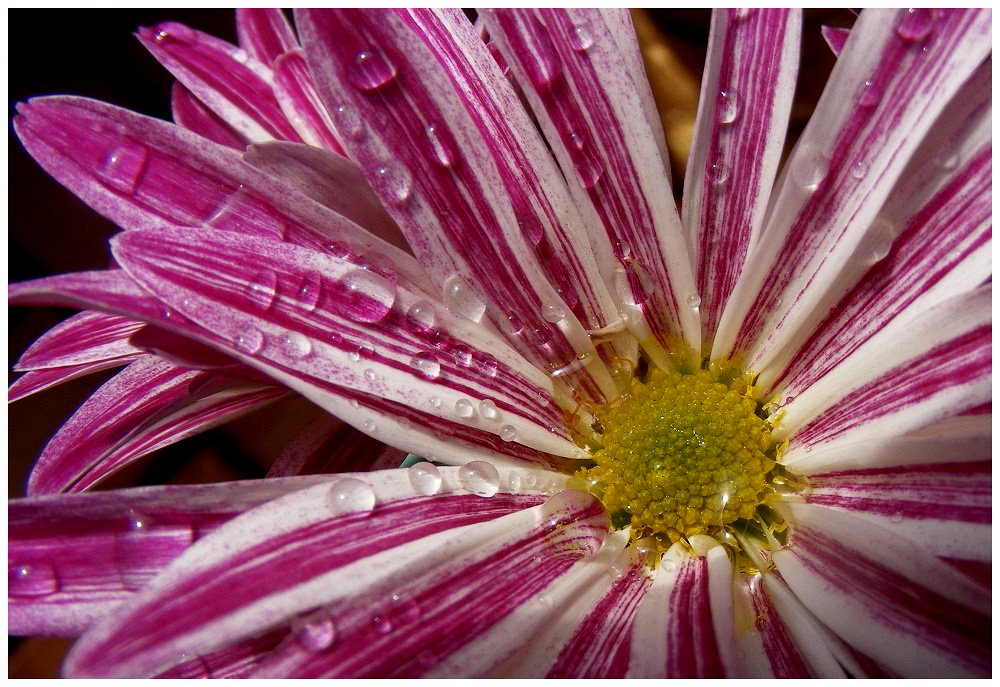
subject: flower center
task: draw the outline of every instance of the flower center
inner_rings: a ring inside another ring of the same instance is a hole
[[[693,374],[653,370],[644,382],[634,381],[631,390],[615,402],[596,411],[596,427],[602,445],[592,452],[595,465],[576,472],[574,488],[586,489],[602,500],[616,528],[632,527],[633,539],[652,538],[663,550],[694,535],[703,534],[730,541],[729,531],[741,531],[740,522],[763,521],[758,509],[776,494],[771,480],[776,472],[776,450],[771,437],[772,425],[760,416],[746,380],[731,368],[727,371],[700,370]]]

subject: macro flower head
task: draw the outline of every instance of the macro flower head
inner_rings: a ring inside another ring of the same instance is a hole
[[[111,241],[113,267],[11,285],[10,302],[82,308],[24,353],[12,399],[96,370],[127,365],[92,395],[48,444],[31,475],[28,498],[9,504],[9,625],[14,633],[80,636],[65,665],[69,676],[428,676],[605,677],[982,676],[989,672],[990,585],[991,13],[987,10],[863,10],[852,29],[825,32],[838,60],[809,124],[784,158],[802,34],[800,12],[785,10],[714,11],[695,132],[679,206],[673,196],[666,145],[629,18],[623,10],[482,10],[473,21],[453,10],[296,10],[294,28],[279,10],[238,11],[239,46],[170,22],[138,31],[138,38],[176,78],[171,124],[79,96],[37,97],[19,105],[14,126],[25,148],[53,177],[123,229]],[[151,451],[293,392],[325,411],[288,447],[266,480],[81,493]]]

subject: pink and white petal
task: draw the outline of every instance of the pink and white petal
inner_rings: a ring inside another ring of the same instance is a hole
[[[261,64],[271,65],[283,54],[299,45],[294,33],[282,10],[273,8],[237,8],[236,13],[236,28],[239,45]]]
[[[776,439],[788,438],[789,450],[903,434],[985,402],[990,398],[991,358],[990,287],[986,286],[944,302],[906,321],[896,320],[859,347],[828,374],[783,406],[780,423],[775,430]]]
[[[273,94],[273,75],[270,68],[249,55],[246,50],[181,24],[169,22],[152,27],[143,27],[138,30],[137,37],[156,59],[202,102],[231,127],[252,142],[271,140],[301,140],[288,122]]]
[[[288,392],[284,388],[248,383],[242,380],[224,378],[214,373],[179,368],[154,356],[145,356],[131,364],[94,392],[50,440],[32,470],[28,484],[28,493],[33,495],[66,491],[83,491],[141,456],[246,413]]]
[[[130,336],[143,327],[143,323],[115,315],[89,311],[74,315],[53,327],[31,344],[14,366],[14,370],[24,370],[71,366],[130,357],[142,352],[127,342]]]
[[[393,268],[399,275],[415,284],[429,283],[425,270],[409,255],[377,238],[362,228],[297,192],[292,185],[248,165],[235,151],[218,146],[180,127],[88,99],[59,96],[22,103],[14,125],[23,144],[48,172],[96,210],[127,230],[163,225],[204,227],[273,237],[343,255],[365,256]]]
[[[690,261],[670,189],[658,122],[648,119],[648,85],[644,78],[636,82],[634,49],[622,50],[621,41],[625,38],[620,16],[611,18],[611,28],[599,10],[496,10],[486,15],[486,26],[506,57],[566,177],[574,200],[583,214],[590,249],[594,251],[602,274],[631,330],[658,364],[668,365],[665,355],[686,345],[695,351],[700,350],[698,315],[687,303],[696,290]]]
[[[787,347],[758,377],[757,384],[765,394],[776,387],[792,397],[809,386],[870,337],[896,318],[910,318],[945,299],[970,291],[991,278],[992,193],[991,188],[991,60],[984,63],[947,108],[915,154],[850,263],[855,266],[843,269],[844,294],[824,318],[802,329],[798,342]]]
[[[724,308],[743,269],[750,250],[759,239],[773,184],[781,158],[798,70],[802,21],[800,11],[765,8],[748,14],[742,9],[714,10],[707,61],[702,82],[695,133],[685,179],[682,220],[695,267],[696,297],[691,302],[700,313],[703,348],[709,350]]]
[[[321,102],[301,48],[295,48],[283,54],[274,64],[274,95],[286,118],[304,143],[343,154],[344,150],[329,114]]]
[[[415,254],[434,277],[446,303],[477,322],[487,316],[519,352],[542,369],[562,370],[592,398],[617,396],[612,381],[584,328],[598,329],[617,319],[612,300],[602,285],[585,237],[579,234],[572,200],[512,89],[464,15],[457,11],[367,12],[302,12],[296,16],[318,89],[341,132],[344,144],[408,239]]]
[[[114,359],[99,361],[72,366],[53,368],[46,368],[27,371],[12,383],[8,389],[8,402],[12,403],[31,395],[54,387],[74,379],[114,367],[125,365],[142,356],[141,352],[119,359]]]
[[[180,126],[224,146],[238,150],[243,150],[249,143],[248,139],[226,123],[206,106],[192,93],[179,82],[175,82],[172,87],[171,94],[171,109],[173,121]]]
[[[736,646],[733,628],[732,566],[722,547],[716,545],[701,556],[685,556],[677,560],[668,552],[636,614],[633,630],[628,678],[718,678],[735,675],[737,668]]]
[[[206,653],[173,666],[154,676],[155,678],[204,679],[229,679],[249,677],[263,659],[291,635],[291,628],[281,628],[218,650]]]
[[[198,542],[115,615],[93,629],[77,644],[67,662],[70,675],[141,675],[163,670],[186,654],[201,654],[310,617],[319,609],[329,611],[334,637],[326,633],[327,642],[288,646],[273,659],[295,662],[297,676],[309,675],[308,662],[333,660],[347,671],[387,672],[386,659],[402,668],[403,643],[474,638],[474,632],[442,636],[439,624],[478,616],[477,610],[498,612],[493,603],[465,604],[463,613],[453,613],[446,602],[447,588],[466,603],[470,594],[481,597],[478,575],[452,576],[491,562],[524,565],[537,556],[544,574],[511,576],[511,585],[530,597],[579,557],[556,558],[552,539],[535,506],[545,498],[536,488],[520,495],[501,493],[486,499],[464,489],[458,468],[418,473],[412,469],[343,475],[337,479],[272,501],[234,520]],[[416,602],[421,624],[407,627],[406,637],[390,632],[387,622],[406,621],[389,605],[394,592],[402,600]],[[553,472],[516,470],[517,478],[558,488],[565,478]],[[549,509],[554,518],[575,515],[607,522],[606,512],[592,513],[592,501],[584,508]],[[564,543],[584,544],[572,538],[573,530],[582,537],[598,533],[584,521],[579,527],[567,527]],[[480,601],[515,605],[515,595],[493,594]],[[307,622],[305,640],[318,639]],[[504,470],[500,480],[508,484],[513,474]],[[274,564],[280,564],[282,575],[273,574]],[[548,545],[551,559],[540,555]]]
[[[280,477],[309,474],[319,474],[341,472],[358,472],[399,467],[406,455],[402,452],[385,445],[321,410],[297,432],[292,440],[285,448],[268,471],[267,477]]]
[[[980,610],[989,608],[988,593],[934,556],[930,550],[846,513],[816,505],[792,503],[788,507],[794,528],[789,546],[772,555],[785,582],[803,604],[842,639],[901,676],[980,676],[989,672],[989,617]]]
[[[295,189],[400,249],[409,252],[407,243],[395,221],[388,215],[372,191],[356,163],[342,156],[310,146],[286,142],[272,142],[251,145],[244,154],[244,160],[257,169],[282,179]]]
[[[780,177],[764,231],[724,313],[712,356],[721,358],[741,355],[750,369],[762,370],[800,331],[838,293],[829,292],[866,235],[909,160],[943,109],[990,52],[990,14],[986,10],[865,11],[855,25],[815,112]]]
[[[150,487],[88,494],[43,496],[12,500],[8,505],[8,623],[11,634],[75,636],[109,613],[154,578],[167,564],[192,544],[236,515],[289,492],[308,487],[330,478],[307,477],[211,485]]]
[[[435,425],[441,420],[466,426],[501,439],[500,443],[519,444],[567,458],[578,454],[559,409],[551,403],[550,380],[487,331],[402,286],[394,285],[390,276],[314,251],[286,243],[222,232],[166,229],[121,234],[113,240],[114,255],[132,277],[195,325],[189,331],[295,389],[342,418],[348,419],[329,405],[329,387],[349,389],[358,397],[375,396],[419,412]],[[496,366],[484,373],[480,361]],[[418,450],[400,447],[425,456]]]
[[[932,542],[935,553],[943,557],[989,562],[991,558],[991,470],[990,457],[987,453],[977,462],[953,462],[830,472],[810,475],[806,502],[850,512],[861,520],[875,524],[916,542]]]
[[[821,27],[821,33],[834,55],[839,56],[845,46],[851,31],[847,28],[827,26],[825,25]]]

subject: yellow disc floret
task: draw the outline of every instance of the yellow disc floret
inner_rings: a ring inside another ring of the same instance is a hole
[[[766,477],[774,465],[770,425],[756,414],[757,404],[749,395],[746,380],[702,370],[690,375],[653,369],[645,383],[635,382],[630,392],[613,405],[597,410],[602,446],[592,454],[596,466],[579,471],[576,477],[604,503],[617,527],[630,525],[635,536],[648,536],[675,541],[697,534],[718,534],[722,528],[739,520],[753,520],[757,508],[773,490]]]

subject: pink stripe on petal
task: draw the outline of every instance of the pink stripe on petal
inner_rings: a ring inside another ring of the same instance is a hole
[[[826,26],[821,26],[821,32],[828,45],[835,56],[839,56],[845,45],[850,34],[850,29],[846,28]]]
[[[265,65],[272,65],[282,54],[299,46],[292,29],[282,10],[267,8],[238,8],[236,12],[236,26],[239,45],[259,62]]]
[[[40,337],[23,353],[14,369],[19,370],[59,367],[99,362],[136,355],[141,351],[128,344],[129,337],[143,327],[143,323],[118,316],[95,312],[82,312],[53,327]]]
[[[285,447],[268,472],[268,477],[278,477],[309,474],[318,474],[342,472],[360,472],[375,469],[385,469],[399,466],[406,456],[403,452],[393,449],[358,431],[336,418],[322,411],[297,432],[291,443]]]
[[[210,652],[176,665],[154,676],[155,678],[206,679],[229,679],[249,677],[259,664],[283,642],[289,637],[291,630],[287,628],[281,628],[218,650]]]
[[[332,121],[324,106],[320,100],[301,49],[295,48],[282,55],[274,64],[275,96],[288,120],[305,143],[330,150],[343,155],[343,147],[340,142]]]
[[[686,560],[681,566],[669,598],[667,609],[668,623],[666,639],[667,647],[665,675],[680,678],[721,678],[726,676],[715,632],[709,593],[709,565],[707,559],[693,557]]]
[[[136,353],[128,356],[72,366],[34,370],[29,370],[23,374],[11,384],[8,390],[8,402],[12,403],[28,396],[62,384],[76,378],[111,368],[126,365],[141,357],[143,353]]]
[[[749,599],[754,619],[754,626],[761,639],[763,653],[770,665],[773,675],[778,678],[811,678],[816,677],[805,661],[763,585],[759,576],[744,578],[740,583]]]
[[[243,150],[249,142],[247,138],[238,132],[222,120],[179,82],[175,82],[171,91],[171,108],[173,121],[180,126],[224,146],[238,150]]]

